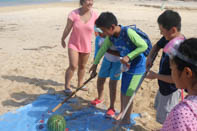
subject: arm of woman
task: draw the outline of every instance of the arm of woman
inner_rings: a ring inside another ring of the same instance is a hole
[[[61,40],[62,47],[65,48],[66,46],[65,40],[68,35],[70,32],[73,26],[73,21],[68,18],[67,20],[67,24],[64,30]]]

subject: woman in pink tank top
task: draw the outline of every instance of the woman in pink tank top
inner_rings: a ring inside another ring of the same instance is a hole
[[[85,72],[85,67],[87,63],[91,50],[91,40],[94,29],[94,25],[96,18],[97,20],[98,15],[92,10],[93,0],[80,0],[80,3],[81,7],[72,11],[69,15],[67,20],[67,24],[64,30],[61,41],[63,48],[67,47],[66,46],[65,40],[69,33],[71,32],[70,38],[68,44],[68,45],[69,67],[67,69],[65,75],[65,91],[68,95],[72,92],[70,88],[70,82],[75,71],[78,67],[78,85],[76,86],[80,87],[83,83],[83,80]],[[84,90],[88,90],[86,89],[84,88]]]

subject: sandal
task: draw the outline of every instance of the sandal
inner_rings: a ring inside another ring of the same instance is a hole
[[[66,95],[71,95],[72,94],[72,90],[70,89],[65,89],[64,92]]]
[[[105,114],[105,117],[108,118],[113,118],[115,115],[115,110],[113,108],[109,108]]]
[[[103,101],[98,99],[97,97],[95,100],[91,101],[91,105],[94,105],[95,106],[103,102]]]

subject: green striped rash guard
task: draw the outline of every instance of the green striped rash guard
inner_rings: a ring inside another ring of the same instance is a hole
[[[122,56],[120,57],[123,57],[127,55],[130,59],[132,65],[132,60],[133,61],[137,61],[135,62],[133,62],[133,64],[137,62],[138,61],[139,62],[140,57],[145,57],[143,53],[148,47],[148,46],[144,40],[133,30],[129,28],[126,32],[130,39],[130,42],[126,41],[123,37],[125,37],[125,33],[124,28],[122,25],[121,28],[120,35],[117,37],[111,36],[111,38],[107,36],[102,46],[99,50],[95,59],[94,64],[98,64],[105,53],[110,46],[115,45],[115,46]],[[132,45],[128,45],[130,44],[133,44],[137,47],[133,50],[128,47]],[[112,39],[114,40],[113,44],[111,40]]]

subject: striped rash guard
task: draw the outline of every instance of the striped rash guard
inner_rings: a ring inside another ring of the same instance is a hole
[[[130,68],[128,71],[128,73],[137,74],[143,74],[145,71],[145,64],[146,58],[143,52],[148,48],[148,46],[146,42],[133,30],[132,29],[121,26],[121,30],[119,35],[117,38],[116,36],[106,37],[106,38],[102,46],[99,50],[95,59],[94,64],[99,64],[100,60],[103,56],[109,47],[110,48],[113,44],[119,52],[121,57],[128,56],[130,59]],[[128,35],[130,39],[128,40],[124,37],[126,37],[126,35]]]

